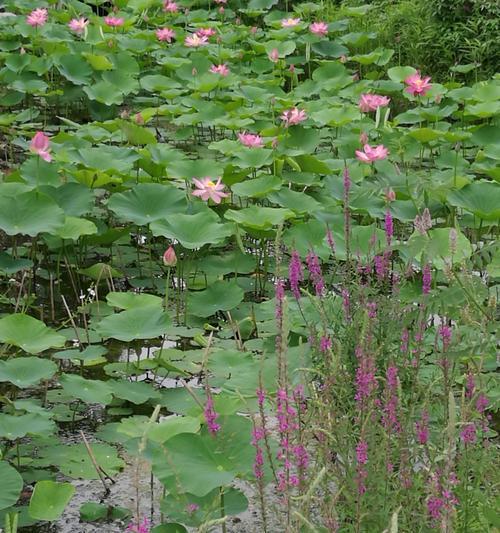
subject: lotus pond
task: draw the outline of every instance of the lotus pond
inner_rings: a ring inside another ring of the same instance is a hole
[[[344,8],[332,21],[328,1],[216,0],[5,1],[0,26],[0,527],[4,531],[179,533],[186,532],[498,532],[498,444],[497,305],[500,276],[500,77],[465,84],[471,65],[454,65],[447,80],[428,79],[423,65],[400,66],[393,50],[378,47],[376,33],[349,30],[371,7]]]

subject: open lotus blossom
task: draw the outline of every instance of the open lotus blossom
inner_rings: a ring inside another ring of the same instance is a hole
[[[387,106],[390,102],[390,98],[383,96],[375,94],[370,94],[366,93],[361,95],[359,102],[359,108],[361,111],[366,113],[372,111],[376,111],[379,107],[383,107]]]
[[[382,145],[379,145],[375,147],[370,146],[369,144],[364,144],[363,151],[359,150],[355,150],[356,158],[360,161],[366,163],[371,163],[378,160],[382,160],[386,158],[389,153],[388,149]]]
[[[216,34],[216,30],[212,28],[201,28],[197,30],[196,31],[196,35],[198,35],[200,37],[204,37],[208,38]]]
[[[303,110],[299,110],[296,106],[294,108],[284,111],[281,116],[282,121],[284,122],[286,127],[299,124],[307,119],[307,113]]]
[[[422,78],[419,71],[407,77],[404,82],[407,86],[405,89],[406,92],[414,96],[425,96],[427,92],[431,89],[432,85],[428,82],[430,82],[431,78],[427,76]]]
[[[309,30],[314,34],[321,37],[327,35],[328,33],[328,24],[324,22],[314,22],[309,26]]]
[[[263,147],[263,140],[260,135],[243,132],[238,134],[239,141],[245,146],[252,148]]]
[[[48,17],[48,13],[47,9],[43,8],[37,8],[32,11],[27,17],[26,21],[30,26],[35,27],[43,26],[47,21]]]
[[[274,48],[269,52],[268,57],[273,63],[277,63],[279,60],[279,53],[278,49]]]
[[[299,18],[286,18],[288,19],[283,19],[281,22],[281,26],[285,28],[294,27],[298,25],[301,21],[301,19]]]
[[[184,46],[196,48],[195,47],[205,46],[209,44],[208,42],[208,38],[205,36],[201,36],[201,37],[196,33],[185,37]]]
[[[225,186],[221,182],[221,178],[219,177],[216,183],[210,177],[206,177],[199,180],[193,177],[193,181],[197,189],[191,193],[195,196],[201,197],[202,201],[207,201],[211,199],[217,204],[221,203],[221,199],[229,195],[223,191]]]
[[[83,17],[76,19],[76,18],[71,20],[68,24],[69,28],[74,32],[78,34],[80,34],[84,33],[86,28],[89,23],[89,21]]]
[[[176,2],[173,2],[169,0],[165,0],[163,8],[163,11],[171,13],[175,13],[178,12],[179,8]]]
[[[104,18],[104,21],[107,26],[114,27],[119,27],[123,26],[124,22],[125,22],[123,18],[119,17],[108,16]]]
[[[226,76],[230,73],[230,71],[226,64],[222,64],[218,65],[212,65],[210,69],[210,73],[218,74],[225,77]]]
[[[49,137],[44,134],[43,132],[39,131],[34,136],[31,141],[30,145],[30,149],[39,156],[46,161],[49,162],[53,159],[50,154],[50,142]]]
[[[156,30],[156,36],[159,41],[165,41],[169,43],[171,43],[176,34],[175,31],[169,28],[163,28]]]

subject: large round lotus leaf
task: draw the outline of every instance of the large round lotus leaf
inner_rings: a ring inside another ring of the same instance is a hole
[[[56,66],[61,74],[67,79],[76,85],[87,85],[92,74],[92,70],[89,64],[80,55],[72,53],[74,54],[61,55],[56,62]]]
[[[78,151],[80,162],[88,167],[102,172],[114,170],[118,172],[126,173],[131,171],[134,162],[139,158],[139,154],[128,148],[112,146],[98,146],[100,147],[82,148]]]
[[[224,214],[225,218],[232,221],[252,229],[263,230],[268,230],[275,226],[282,224],[284,221],[295,217],[294,213],[288,209],[262,207],[254,205],[253,206],[239,210],[229,210]]]
[[[201,434],[179,434],[168,440],[168,444],[161,449],[156,451],[153,456],[153,471],[170,492],[175,491],[191,493],[201,498],[216,488],[230,483],[239,474],[244,474],[251,470],[254,458],[254,450],[250,443],[251,437],[251,422],[241,416],[233,415],[217,419],[221,427],[216,439],[204,430]]]
[[[221,175],[224,167],[221,163],[211,159],[203,160],[205,159],[178,159],[172,161],[168,168],[168,174],[174,177],[178,177],[191,180],[193,178],[198,178],[207,176],[214,178]]]
[[[209,286],[206,290],[190,294],[188,298],[188,312],[196,316],[203,317],[208,317],[221,310],[226,311],[230,310],[237,306],[244,299],[244,292],[235,282],[221,281],[217,281]]]
[[[309,195],[303,192],[299,192],[286,188],[282,188],[281,190],[270,194],[268,198],[270,201],[283,207],[302,214],[308,213],[312,214],[322,208],[321,204]]]
[[[191,215],[185,214],[181,214],[171,217],[167,220],[159,220],[151,224],[151,229],[154,236],[163,236],[172,239],[178,240],[185,248],[192,249],[199,248],[206,244],[215,244],[220,243],[234,232],[231,225],[218,223],[219,219],[216,214],[209,210],[207,210]]]
[[[142,404],[151,399],[159,399],[160,395],[154,388],[152,383],[140,382],[132,382],[124,380],[125,381],[109,381],[105,383],[109,385],[114,396],[128,401],[137,405]]]
[[[408,66],[399,66],[390,68],[387,72],[388,76],[392,81],[401,82],[408,77],[416,72],[415,68]]]
[[[418,261],[424,260],[431,260],[434,266],[439,269],[443,269],[446,264],[458,263],[470,257],[473,251],[471,243],[465,235],[457,230],[456,249],[453,254],[451,249],[450,228],[437,228],[429,231],[425,236],[415,231],[408,240],[406,246],[399,246],[400,252],[409,259],[413,257]]]
[[[107,294],[106,299],[109,305],[118,308],[125,310],[142,307],[149,307],[151,306],[161,308],[163,304],[163,299],[157,296],[149,294],[129,292],[111,292]]]
[[[52,461],[59,466],[62,473],[72,478],[91,479],[100,479],[89,456],[88,452],[83,443],[74,445],[65,446],[53,451],[52,456]],[[118,457],[116,449],[108,444],[96,443],[90,443],[91,449],[97,463],[105,472],[111,476],[118,473],[124,466],[124,461]]]
[[[95,201],[95,196],[93,190],[79,183],[69,182],[57,187],[41,187],[42,192],[53,198],[61,208],[67,216],[78,217],[91,212]]]
[[[164,419],[157,424],[150,425],[147,434],[147,438],[155,442],[163,443],[177,435],[183,433],[197,433],[200,427],[200,422],[198,418],[186,416],[179,416],[173,415]]]
[[[28,315],[22,314],[12,314],[8,316],[0,319],[0,342],[7,343],[19,347],[25,351],[32,354],[36,354],[50,348],[60,347],[64,345],[66,340],[63,336],[50,329],[42,322]]]
[[[30,500],[29,513],[31,517],[40,520],[45,520],[50,521],[58,519],[73,496],[76,489],[71,483],[61,483],[48,480],[43,480],[36,483],[35,487]]]
[[[156,220],[165,218],[171,215],[185,211],[187,203],[184,192],[171,186],[152,183],[140,184],[132,189],[123,193],[117,193],[112,196],[108,203],[108,207],[117,214],[120,219],[133,222],[139,225],[145,225]]]
[[[112,392],[110,387],[105,381],[91,380],[87,379],[75,374],[63,374],[60,379],[60,383],[65,391],[66,392],[74,397],[79,399],[86,403],[93,404],[93,403],[108,404],[112,401]]]
[[[0,510],[8,508],[14,505],[17,501],[20,495],[23,485],[23,480],[22,478],[15,468],[5,461],[0,461],[0,478],[2,481],[0,484]]]
[[[46,437],[50,435],[55,431],[56,427],[55,423],[51,420],[39,413],[30,413],[25,415],[15,416],[4,414],[0,414],[0,438],[4,438],[10,440],[14,440],[30,435],[42,436]]]
[[[98,324],[97,329],[98,334],[105,338],[113,338],[127,342],[138,339],[148,339],[158,337],[165,334],[171,324],[170,317],[161,308],[146,307],[136,308],[123,311],[106,317]]]
[[[21,270],[32,269],[33,263],[30,259],[14,259],[11,255],[6,252],[0,252],[0,272],[8,275],[13,274]]]
[[[93,222],[86,219],[71,216],[67,216],[62,227],[59,228],[53,233],[62,239],[77,240],[82,236],[96,234],[98,230],[96,225]]]
[[[0,228],[9,235],[25,234],[31,236],[35,236],[42,232],[53,232],[62,226],[64,222],[64,213],[54,200],[48,196],[34,190],[11,197],[0,196]]]
[[[231,186],[232,191],[239,196],[244,197],[253,197],[257,198],[266,196],[271,192],[279,190],[282,185],[282,180],[276,176],[269,175],[254,179],[249,179]]]
[[[11,359],[7,361],[0,361],[0,382],[9,382],[20,388],[27,388],[34,385],[43,379],[48,379],[54,375],[57,370],[57,365],[51,361],[36,357],[18,357],[20,358]]]
[[[161,505],[162,510],[172,519],[181,521],[187,525],[194,527],[207,520],[215,519],[221,517],[221,488],[216,488],[204,497],[198,497],[192,494],[177,494],[173,492],[169,494],[162,500]],[[242,492],[232,487],[224,487],[223,491],[224,497],[224,515],[236,515],[245,511],[248,506],[248,500]],[[186,501],[197,505],[198,509],[194,513],[186,510]]]
[[[448,194],[448,200],[451,205],[463,208],[473,213],[480,218],[488,220],[496,220],[500,219],[500,184],[494,182],[484,181],[477,181],[468,185],[457,191],[453,191]]]

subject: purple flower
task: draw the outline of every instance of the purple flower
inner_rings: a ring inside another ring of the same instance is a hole
[[[423,267],[422,274],[422,291],[424,295],[429,294],[431,287],[431,270],[430,266],[427,262]]]
[[[393,237],[393,221],[392,216],[388,208],[385,214],[385,230],[387,245],[390,245],[392,237]]]
[[[127,528],[127,531],[131,533],[149,533],[150,531],[150,523],[148,519],[147,518],[143,518],[142,522],[130,523]]]
[[[276,307],[275,312],[275,316],[277,320],[282,320],[283,316],[283,305],[285,294],[284,285],[283,280],[279,279],[276,284],[275,289]]]
[[[327,241],[332,252],[332,254],[335,254],[335,242],[333,236],[333,235],[330,229],[328,229],[327,232]]]
[[[452,331],[451,327],[447,325],[442,325],[441,327],[440,325],[438,332],[441,337],[443,345],[443,351],[446,351],[451,343]]]
[[[366,441],[362,440],[357,444],[356,449],[356,459],[358,464],[363,465],[361,464],[366,464],[368,460],[368,445]]]
[[[295,249],[294,251],[292,251],[290,263],[289,268],[289,278],[291,289],[296,299],[300,299],[300,291],[299,284],[303,279],[303,273],[301,260],[298,253]]]
[[[306,262],[309,270],[310,276],[315,288],[316,296],[322,297],[324,288],[324,282],[321,269],[317,255],[311,250],[306,257]]]
[[[474,424],[473,423],[469,423],[465,425],[460,433],[460,438],[465,445],[474,444],[476,441],[476,428]]]
[[[438,497],[430,497],[427,502],[427,509],[430,516],[434,520],[438,521],[441,517],[441,513],[443,508],[445,504],[443,499]]]
[[[222,428],[216,421],[219,416],[216,412],[214,408],[213,399],[210,397],[208,397],[205,406],[204,411],[204,415],[207,426],[208,431],[213,435],[214,435]]]
[[[190,514],[194,514],[198,509],[199,511],[199,505],[195,503],[190,503],[186,505],[186,512]]]
[[[475,381],[474,376],[470,371],[467,375],[465,387],[466,390],[465,395],[468,399],[472,398],[474,394],[475,388]]]
[[[332,343],[331,339],[327,336],[322,336],[320,340],[320,350],[322,353],[326,353],[326,352],[331,349]]]
[[[481,414],[483,414],[485,410],[489,403],[489,401],[486,395],[482,393],[480,393],[476,401],[476,407],[477,411]]]
[[[415,426],[417,434],[417,439],[419,444],[423,445],[427,444],[429,437],[429,429],[428,424],[429,420],[429,416],[427,412],[423,411],[421,415],[421,420],[416,422]]]

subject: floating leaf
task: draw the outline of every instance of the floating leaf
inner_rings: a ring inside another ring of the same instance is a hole
[[[62,226],[64,222],[64,213],[52,198],[46,195],[35,191],[31,191],[11,197],[0,196],[0,228],[9,235],[25,234],[33,237],[42,232],[53,232]]]
[[[185,211],[187,205],[185,195],[181,190],[168,185],[164,185],[152,183],[140,184],[132,189],[123,193],[117,193],[112,195],[108,203],[108,207],[117,214],[120,219],[133,222],[139,225],[145,225],[151,222]]]
[[[56,520],[60,517],[73,495],[76,489],[71,483],[60,483],[48,480],[37,482],[30,500],[29,509],[30,516],[39,520],[45,520],[49,521]]]
[[[216,244],[222,242],[233,233],[233,228],[228,224],[223,224],[219,223],[219,218],[211,210],[206,210],[193,215],[183,214],[179,214],[166,220],[160,220],[151,224],[151,228],[153,235],[158,236],[160,235],[172,239],[176,239],[186,248],[190,249],[199,248],[207,244]]]
[[[226,311],[230,310],[237,306],[243,300],[244,292],[235,282],[222,281],[218,281],[210,285],[206,290],[190,294],[188,301],[188,312],[197,316],[204,317],[208,317],[221,310]]]
[[[0,361],[0,382],[9,382],[20,388],[27,388],[33,386],[43,379],[48,379],[52,377],[57,370],[57,365],[51,361],[35,357],[19,357],[5,361]]]
[[[60,347],[65,344],[66,339],[46,326],[44,323],[30,316],[23,314],[12,314],[0,319],[0,342],[7,343],[19,347],[25,351],[32,354],[36,354],[50,348]]]
[[[12,467],[7,461],[0,461],[0,478],[2,481],[0,485],[0,511],[15,505],[21,493],[23,486],[23,480],[21,476],[14,467]]]
[[[112,392],[110,386],[106,382],[95,380],[89,380],[75,374],[63,374],[60,379],[60,382],[64,390],[70,395],[90,404],[96,403],[109,404],[112,399]]]
[[[97,329],[98,334],[105,338],[114,338],[126,342],[138,339],[150,339],[164,335],[171,324],[170,317],[160,308],[156,308],[148,307],[133,308],[106,317],[98,324]]]

